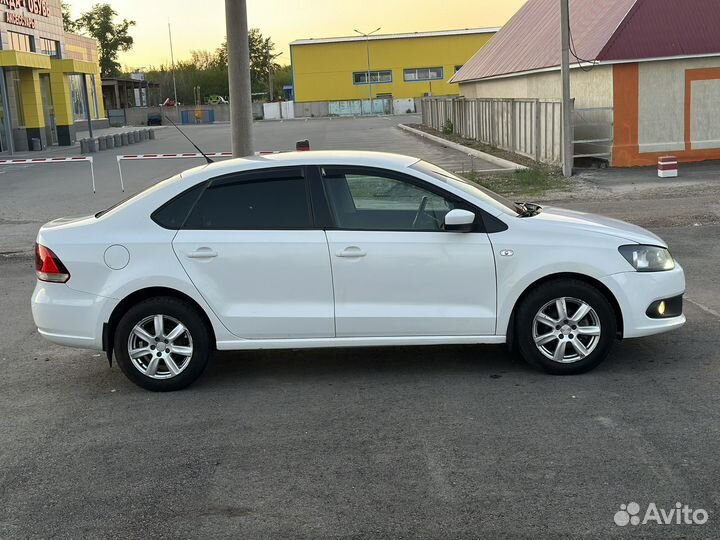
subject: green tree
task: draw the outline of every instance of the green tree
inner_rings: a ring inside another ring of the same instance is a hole
[[[131,49],[134,42],[133,38],[129,33],[130,28],[135,25],[135,21],[130,21],[126,19],[119,23],[114,22],[117,12],[108,4],[95,4],[90,11],[83,14],[76,22],[77,27],[98,41],[101,73],[103,77],[120,75],[120,65],[116,58],[120,51],[127,51]]]
[[[275,74],[280,67],[274,60],[281,54],[274,54],[275,46],[270,37],[264,37],[259,29],[253,28],[249,30],[249,50],[251,82],[251,86],[253,94],[268,93],[268,75],[271,67]],[[215,52],[215,58],[218,66],[222,66],[227,67],[228,60],[227,49],[227,40],[226,39]]]
[[[68,32],[72,32],[76,31],[76,22],[72,18],[69,4],[65,2],[61,2],[61,9],[62,13],[63,25],[64,30]]]

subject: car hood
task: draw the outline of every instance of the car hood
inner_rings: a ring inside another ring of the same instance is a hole
[[[617,237],[640,244],[646,244],[667,247],[666,242],[651,232],[641,227],[623,221],[594,214],[575,211],[554,207],[545,207],[541,213],[528,219],[534,222],[545,222],[585,231],[604,234]]]

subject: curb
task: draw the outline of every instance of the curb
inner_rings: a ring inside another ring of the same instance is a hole
[[[398,128],[441,145],[482,159],[505,169],[516,170],[527,170],[527,167],[499,157],[459,144],[408,126],[404,124],[398,124]]]

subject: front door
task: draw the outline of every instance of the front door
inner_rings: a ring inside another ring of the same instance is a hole
[[[306,181],[302,167],[276,169],[231,175],[213,180],[196,204],[183,229],[179,231],[173,243],[175,253],[199,292],[228,329],[239,337],[248,339],[317,338],[334,337],[334,323],[332,277],[325,233],[314,228]]]
[[[335,223],[334,229],[327,232],[333,271],[337,337],[493,335],[495,331],[496,307],[496,283],[494,257],[488,235],[483,232],[458,233],[444,230],[444,215],[453,208],[471,209],[468,204],[410,177],[377,169],[326,167],[320,171]]]

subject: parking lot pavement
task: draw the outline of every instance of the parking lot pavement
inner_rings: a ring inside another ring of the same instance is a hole
[[[0,330],[0,432],[3,438],[0,453],[0,538],[83,537],[159,538],[366,538],[621,538],[631,533],[612,522],[621,505],[633,501],[670,510],[677,501],[710,512],[706,525],[641,525],[631,532],[649,538],[717,538],[719,534],[720,374],[717,334],[720,321],[719,253],[714,249],[720,226],[656,228],[672,247],[688,274],[687,326],[676,332],[617,344],[610,359],[589,375],[556,378],[534,371],[497,346],[484,346],[229,353],[218,355],[201,381],[183,393],[152,394],[135,387],[93,352],[66,349],[44,342],[34,330],[28,304],[34,280],[30,256],[0,257],[0,311],[3,315]]]
[[[194,148],[172,126],[157,130],[157,140],[94,154],[97,194],[92,194],[90,171],[87,163],[0,166],[0,254],[31,249],[38,227],[52,218],[70,215],[85,215],[96,212],[153,183],[188,168],[203,164],[203,160],[165,160],[122,163],[127,193],[121,193],[116,155],[123,154],[173,152],[195,152]],[[452,170],[466,170],[498,167],[453,150],[447,149],[397,129],[399,121],[418,121],[417,117],[410,115],[406,117],[339,118],[254,123],[255,149],[260,150],[292,150],[298,140],[309,139],[313,149],[341,149],[385,151],[412,155],[435,162]],[[229,124],[182,127],[203,150],[210,152],[230,151],[231,147]],[[79,150],[54,148],[51,156],[75,155]]]

